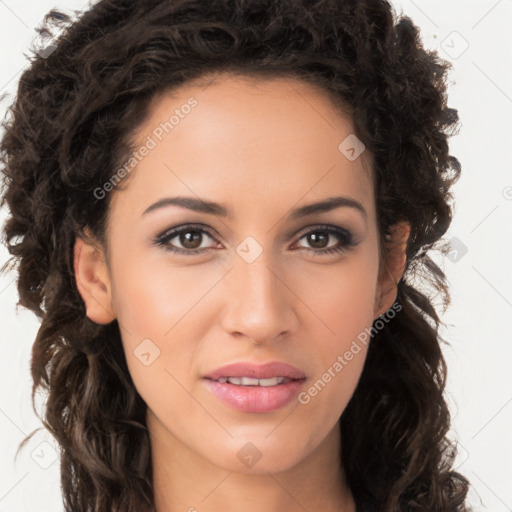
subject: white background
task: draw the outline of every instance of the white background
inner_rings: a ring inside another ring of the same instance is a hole
[[[391,2],[420,27],[424,44],[452,62],[449,105],[458,109],[462,126],[459,134],[451,139],[451,152],[462,162],[463,174],[454,189],[456,200],[455,217],[447,237],[460,250],[442,263],[451,284],[452,304],[442,318],[448,326],[442,331],[450,346],[443,347],[449,366],[448,396],[453,418],[452,438],[459,440],[458,468],[473,483],[469,501],[475,510],[512,511],[512,380],[510,368],[512,357],[510,326],[512,318],[512,182],[510,118],[512,114],[512,42],[508,28],[512,18],[512,0],[403,0]],[[15,463],[13,457],[19,442],[40,424],[31,407],[30,351],[38,326],[35,316],[21,308],[16,312],[15,274],[0,276],[1,354],[0,371],[0,512],[62,512],[59,484],[59,463],[52,448],[52,439],[43,433],[37,434]],[[0,0],[0,95],[6,92],[13,94],[21,72],[28,62],[24,56],[44,15],[52,8],[69,10],[86,8],[86,0]],[[7,261],[7,250],[0,246],[0,265]],[[12,95],[0,105],[2,119]],[[6,218],[2,210],[0,222]]]

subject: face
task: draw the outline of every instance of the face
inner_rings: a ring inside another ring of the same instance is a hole
[[[361,343],[357,352],[353,343],[380,313],[379,249],[372,176],[365,153],[357,158],[341,144],[355,131],[350,119],[337,112],[325,94],[297,80],[276,78],[256,84],[243,78],[219,77],[207,87],[190,84],[154,99],[146,121],[136,132],[137,146],[148,148],[130,175],[124,190],[113,192],[107,235],[110,251],[108,266],[95,301],[88,301],[88,315],[95,320],[94,303],[104,303],[118,320],[128,366],[136,387],[148,407],[148,425],[155,440],[170,448],[177,444],[211,463],[232,471],[271,472],[293,467],[335,436],[340,417],[354,391],[363,367],[368,346]],[[267,374],[257,373],[261,365],[275,362],[288,364],[301,371],[278,385],[275,381],[218,382],[205,376],[237,375],[236,370],[214,371],[230,363],[249,363],[258,367],[239,370],[248,377],[282,377],[288,370],[276,366]],[[261,457],[253,466],[242,461],[244,452]],[[328,207],[307,209],[303,207],[335,198]],[[199,209],[199,199],[209,205]]]

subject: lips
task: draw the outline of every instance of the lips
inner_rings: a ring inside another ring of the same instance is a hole
[[[218,368],[205,376],[207,387],[212,394],[225,404],[239,411],[247,413],[270,413],[287,405],[298,395],[307,377],[303,371],[289,364],[280,362],[273,362],[262,365],[257,365],[250,363],[236,363]]]
[[[241,362],[220,367],[206,375],[205,378],[213,380],[217,380],[223,378],[236,377],[240,378],[245,377],[256,379],[269,379],[277,377],[282,377],[293,380],[300,380],[306,378],[306,374],[301,370],[289,364],[281,362],[272,362],[262,365],[258,365],[247,362]]]

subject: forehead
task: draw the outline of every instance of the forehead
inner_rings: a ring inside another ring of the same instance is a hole
[[[224,202],[242,197],[246,200],[249,196],[255,201],[288,199],[296,204],[305,195],[324,197],[332,188],[350,192],[369,201],[372,190],[371,167],[368,155],[364,153],[352,162],[340,148],[347,139],[355,136],[351,118],[339,110],[325,91],[301,80],[289,77],[255,78],[246,76],[212,75],[185,84],[171,91],[164,91],[155,96],[150,103],[145,120],[134,133],[135,147],[152,146],[134,167],[127,190],[146,202],[163,193],[168,188],[170,192],[193,194],[208,199],[212,194]]]

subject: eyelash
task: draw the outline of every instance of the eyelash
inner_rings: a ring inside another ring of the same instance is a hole
[[[168,242],[182,233],[193,232],[205,233],[214,240],[217,241],[209,229],[195,225],[188,225],[181,227],[168,230],[158,236],[153,242],[157,246],[162,247],[166,250],[176,254],[193,255],[202,253],[212,248],[194,249],[183,249],[171,247]],[[345,252],[356,244],[351,233],[345,229],[327,225],[318,225],[313,229],[308,231],[300,236],[297,242],[306,236],[314,233],[321,232],[336,235],[341,240],[341,244],[336,247],[332,247],[325,249],[311,249],[305,248],[305,250],[312,253],[316,256],[320,256],[328,254]]]

